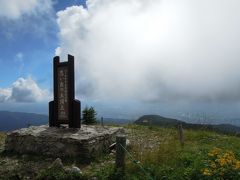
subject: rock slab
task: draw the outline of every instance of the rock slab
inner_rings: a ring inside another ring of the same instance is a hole
[[[110,145],[116,141],[116,135],[124,133],[124,129],[120,127],[113,127],[91,126],[82,125],[81,129],[75,128],[63,128],[50,127],[47,125],[40,126],[30,126],[29,128],[25,128],[13,131],[7,134],[5,142],[5,151],[14,153],[23,154],[30,154],[43,155],[54,157],[70,157],[77,158],[84,162],[88,162],[92,159],[104,153],[108,152]]]

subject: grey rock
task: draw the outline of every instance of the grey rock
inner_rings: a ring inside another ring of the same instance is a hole
[[[84,125],[80,128],[64,128],[48,127],[46,124],[41,126],[31,126],[28,128],[24,128],[17,130],[8,133],[5,142],[5,151],[14,152],[18,154],[30,154],[28,153],[49,157],[58,158],[72,157],[76,157],[84,163],[89,162],[94,158],[108,151],[109,146],[115,142],[116,135],[124,132],[124,129],[120,127],[113,127],[89,126]]]
[[[59,158],[58,158],[51,164],[50,168],[59,169],[63,169],[64,167],[61,159]]]
[[[73,165],[70,169],[70,172],[75,173],[83,174],[82,173],[82,172],[78,167],[74,166]]]
[[[130,144],[130,140],[128,139],[126,139],[126,146],[129,146]]]
[[[113,156],[116,154],[112,152],[108,155]]]

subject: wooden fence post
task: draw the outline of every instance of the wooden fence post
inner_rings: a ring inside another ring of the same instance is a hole
[[[184,146],[184,137],[182,125],[183,124],[179,124],[178,129],[179,135],[179,139],[181,146]]]
[[[124,172],[125,164],[125,149],[123,148],[126,148],[126,136],[124,135],[117,135],[116,138],[116,169],[121,171]]]
[[[101,117],[101,125],[103,128],[103,117]]]

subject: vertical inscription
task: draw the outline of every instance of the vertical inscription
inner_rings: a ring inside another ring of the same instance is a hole
[[[67,66],[63,67],[58,67],[58,101],[58,116],[61,123],[68,123],[68,100],[69,102],[68,95],[68,70]]]
[[[81,126],[80,120],[81,118],[81,102],[75,99],[74,84],[74,57],[70,55],[68,55],[68,61],[66,62],[60,62],[60,57],[56,55],[53,59],[53,68],[54,96],[54,100],[49,102],[49,126],[52,127],[60,127],[62,123],[63,124],[68,124],[69,129],[70,128],[80,128]]]

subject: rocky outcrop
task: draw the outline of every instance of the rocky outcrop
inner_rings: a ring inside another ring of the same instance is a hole
[[[123,128],[116,127],[112,127],[90,126],[82,125],[82,129],[68,128],[64,128],[48,127],[46,124],[41,126],[31,126],[28,128],[19,129],[9,133],[7,135],[5,143],[5,151],[10,152],[21,154],[30,154],[43,155],[55,157],[76,157],[81,160],[85,162],[89,162],[93,158],[98,156],[105,152],[107,152],[110,145],[115,142],[116,135],[120,133],[124,133]]]

